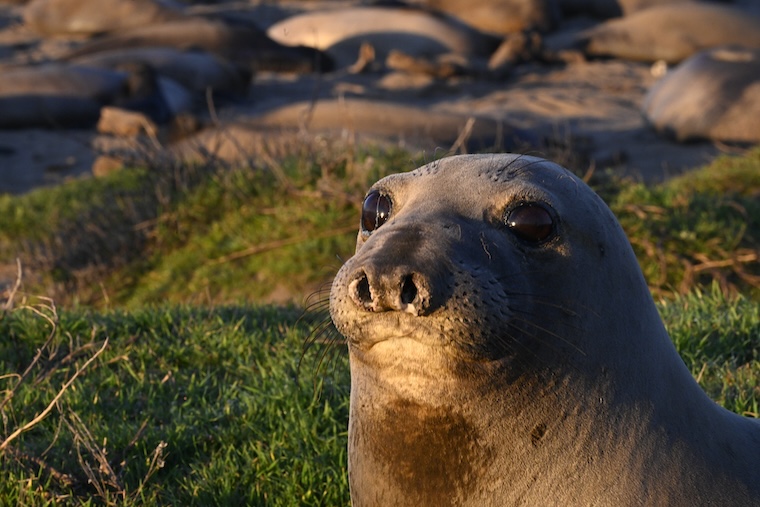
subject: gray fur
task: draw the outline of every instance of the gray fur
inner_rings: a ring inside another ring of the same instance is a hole
[[[459,156],[443,159],[408,173],[389,176],[373,186],[393,201],[389,219],[372,233],[360,232],[355,255],[345,263],[333,282],[330,304],[332,319],[348,343],[352,381],[349,429],[349,477],[353,505],[471,505],[475,506],[662,505],[760,505],[760,424],[724,410],[709,399],[690,375],[669,339],[626,236],[605,203],[566,169],[543,159],[508,154]],[[505,226],[505,213],[520,202],[540,203],[554,214],[555,234],[536,245],[520,239]]]

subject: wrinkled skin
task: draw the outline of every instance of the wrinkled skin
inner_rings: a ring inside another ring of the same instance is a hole
[[[353,505],[479,505],[760,505],[760,424],[728,412],[707,398],[688,372],[668,337],[626,237],[606,205],[583,183],[560,166],[537,158],[505,154],[449,157],[408,173],[389,176],[371,188],[354,256],[339,270],[332,287],[330,307],[334,324],[348,342],[352,383],[349,428],[349,478]],[[541,208],[537,214],[513,213],[526,205]]]

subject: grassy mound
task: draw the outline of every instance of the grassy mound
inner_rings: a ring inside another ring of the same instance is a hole
[[[148,170],[125,170],[101,180],[82,180],[16,197],[0,196],[0,265],[11,271],[18,256],[25,269],[25,287],[28,292],[49,295],[62,305],[80,304],[97,307],[133,307],[164,302],[215,304],[250,302],[303,302],[303,298],[333,276],[343,259],[352,255],[360,201],[367,187],[385,174],[412,169],[423,162],[403,152],[326,150],[321,153],[304,153],[256,167],[234,169],[217,165],[197,167],[158,167]],[[760,148],[742,157],[724,157],[703,169],[654,187],[608,178],[591,182],[617,215],[632,242],[653,292],[664,294],[683,293],[718,282],[724,290],[757,296],[760,283]]]
[[[135,306],[164,302],[213,304],[246,300],[302,302],[303,295],[314,290],[337,270],[341,258],[351,254],[356,231],[357,210],[367,183],[393,171],[413,169],[416,165],[405,152],[374,152],[370,150],[357,153],[336,153],[327,159],[310,152],[258,167],[231,168],[220,165],[193,167],[177,166],[124,170],[103,179],[86,179],[16,197],[0,196],[0,262],[11,267],[18,256],[24,267],[24,283],[28,292],[48,295],[62,305],[113,306]]]

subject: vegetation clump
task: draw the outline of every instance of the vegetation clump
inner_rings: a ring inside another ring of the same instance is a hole
[[[3,423],[0,438],[0,505],[347,505],[346,442],[349,380],[345,356],[332,359],[330,377],[316,374],[322,351],[302,351],[307,331],[293,308],[224,306],[212,309],[184,306],[98,313],[58,310],[48,302],[41,301],[6,311],[0,319],[0,371],[0,411]]]
[[[650,286],[658,294],[685,294],[696,288],[709,286],[715,280],[725,292],[735,293],[744,292],[757,299],[760,294],[760,148],[743,158],[723,157],[706,167],[653,187],[631,183],[622,185],[609,203],[629,237]]]
[[[14,271],[17,256],[25,267],[25,286],[30,292],[48,295],[63,305],[78,304],[95,307],[124,306],[134,307],[162,302],[216,304],[245,301],[302,303],[304,295],[314,292],[336,272],[342,259],[352,254],[359,206],[366,188],[387,173],[409,170],[424,162],[402,151],[367,150],[308,152],[255,167],[232,168],[217,164],[124,170],[102,180],[84,180],[15,197],[0,197],[0,262]],[[617,178],[594,178],[591,183],[608,203],[626,231],[652,290],[657,294],[684,294],[717,281],[725,291],[746,293],[757,299],[760,292],[760,148],[742,157],[724,157],[702,169],[653,187]]]

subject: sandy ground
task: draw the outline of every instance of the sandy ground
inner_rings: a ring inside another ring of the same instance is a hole
[[[585,151],[596,168],[613,167],[616,171],[649,181],[661,180],[707,163],[723,151],[712,143],[679,144],[661,138],[646,126],[639,108],[647,89],[656,80],[647,64],[610,60],[596,60],[565,64],[528,63],[518,66],[506,79],[495,81],[463,78],[430,84],[416,90],[390,91],[381,85],[383,76],[376,74],[351,75],[344,72],[322,75],[291,76],[267,73],[258,75],[251,82],[249,98],[218,111],[222,119],[243,119],[293,101],[324,97],[356,96],[406,102],[436,110],[479,115],[501,119],[564,143],[569,148]],[[41,185],[57,184],[69,178],[89,175],[98,147],[109,146],[109,140],[91,130],[24,129],[14,131],[0,130],[0,192],[21,193]],[[70,46],[72,42],[57,40],[38,41],[20,25],[19,7],[0,6],[0,67],[55,56]],[[275,21],[284,14],[268,6],[250,6],[237,2],[233,8],[241,10],[241,16],[251,16],[264,25]],[[559,44],[575,28],[570,27],[546,40],[548,44]]]

